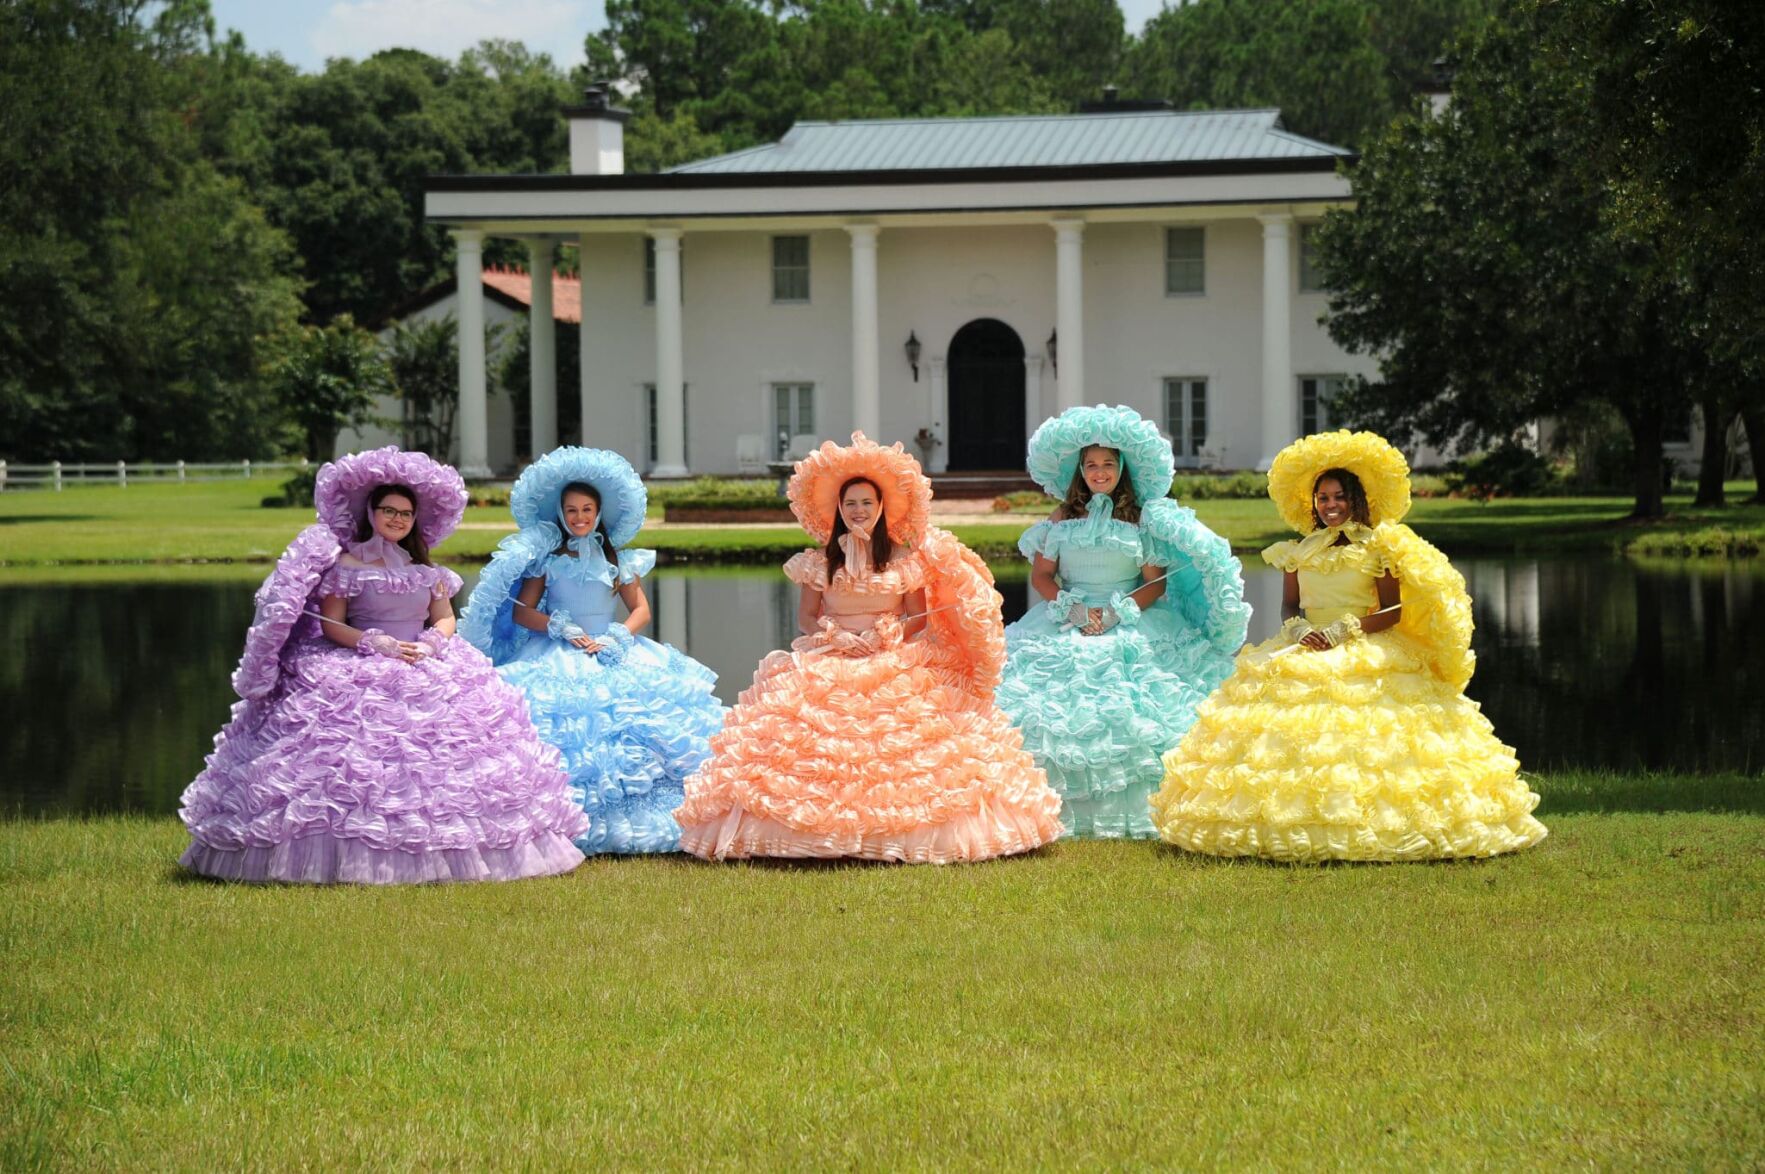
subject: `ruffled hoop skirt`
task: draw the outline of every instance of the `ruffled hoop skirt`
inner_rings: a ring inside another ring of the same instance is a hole
[[[196,873],[228,880],[373,884],[513,879],[568,872],[584,859],[571,840],[586,833],[588,820],[559,766],[558,754],[535,737],[522,696],[502,682],[486,658],[462,640],[452,639],[441,654],[412,665],[311,639],[292,646],[283,655],[281,682],[264,698],[236,703],[202,772],[183,794],[181,816],[194,839],[181,862]]]
[[[1399,860],[1489,856],[1529,847],[1548,833],[1531,814],[1540,799],[1520,780],[1514,751],[1499,741],[1480,707],[1427,669],[1422,647],[1405,633],[1388,630],[1325,652],[1298,651],[1268,659],[1286,644],[1279,636],[1240,655],[1233,675],[1205,705],[1183,741],[1165,756],[1166,778],[1151,807],[1162,837],[1190,851],[1224,856],[1251,855],[1286,861]]]
[[[861,658],[816,652],[818,641],[806,638],[764,660],[712,745],[712,757],[686,786],[686,800],[678,814],[684,850],[706,858],[779,857],[847,858],[924,863],[974,861],[1031,850],[1059,836],[1058,799],[991,698],[972,692],[933,642],[917,640]]]
[[[518,658],[498,668],[504,679],[524,695],[540,739],[559,750],[571,782],[581,795],[589,820],[589,830],[575,841],[583,853],[664,853],[679,850],[679,827],[672,816],[683,800],[683,780],[707,759],[710,737],[722,726],[725,710],[714,694],[715,673],[671,647],[639,636],[622,661],[613,665],[559,641],[531,639]]]
[[[1006,629],[1008,659],[997,697],[999,706],[1022,732],[1024,745],[1062,798],[1061,821],[1069,833],[1081,837],[1156,837],[1148,803],[1164,775],[1161,757],[1193,724],[1198,706],[1231,671],[1232,660],[1165,607],[1147,608],[1138,624],[1091,637],[1060,627],[1051,605],[1044,601]]]

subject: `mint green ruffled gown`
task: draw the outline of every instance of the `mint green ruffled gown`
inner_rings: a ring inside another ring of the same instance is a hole
[[[1097,608],[1141,586],[1143,565],[1165,569],[1165,595],[1141,614],[1098,636],[1086,636],[1067,624],[1052,602],[1040,601],[1006,631],[1008,658],[996,701],[1023,734],[1025,745],[1063,800],[1061,819],[1070,836],[1151,838],[1157,835],[1148,801],[1163,779],[1162,755],[1193,725],[1198,705],[1232,672],[1234,654],[1243,642],[1250,609],[1243,603],[1241,570],[1227,543],[1174,501],[1162,500],[1143,511],[1139,526],[1113,518],[1109,498],[1098,495],[1086,518],[1038,523],[1018,543],[1025,556],[1050,558],[1061,586]]]

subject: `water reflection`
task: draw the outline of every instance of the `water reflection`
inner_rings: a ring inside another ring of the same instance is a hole
[[[1645,567],[1605,560],[1461,560],[1476,602],[1478,672],[1469,690],[1527,765],[1757,771],[1765,763],[1765,631],[1747,622],[1765,600],[1765,566]],[[234,700],[228,682],[251,611],[254,577],[237,579],[56,585],[0,580],[0,629],[12,654],[0,662],[0,710],[10,718],[0,750],[0,803],[7,812],[172,811]],[[661,571],[649,581],[657,636],[688,651],[719,674],[719,694],[729,702],[745,687],[758,660],[793,635],[796,590],[775,570],[686,569]],[[1259,640],[1279,627],[1280,576],[1264,568],[1247,571],[1247,593],[1257,610],[1250,635]],[[1030,594],[1023,566],[999,567],[1007,619],[1022,615]]]

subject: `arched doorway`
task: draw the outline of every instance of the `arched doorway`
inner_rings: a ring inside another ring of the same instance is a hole
[[[1025,457],[1025,347],[1014,329],[997,319],[975,319],[958,330],[947,349],[949,470],[1002,470],[1021,468]]]

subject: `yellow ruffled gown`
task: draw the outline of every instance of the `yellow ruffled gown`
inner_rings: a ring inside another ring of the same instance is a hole
[[[1365,616],[1379,608],[1375,580],[1388,572],[1399,578],[1403,610],[1398,625],[1323,652],[1295,648],[1280,635],[1240,654],[1230,677],[1200,709],[1194,727],[1164,758],[1165,780],[1152,801],[1153,817],[1164,840],[1198,853],[1306,862],[1333,860],[1406,860],[1489,856],[1532,846],[1548,832],[1531,814],[1539,799],[1519,777],[1515,752],[1497,739],[1489,721],[1463,691],[1473,671],[1470,600],[1462,577],[1437,550],[1402,524],[1388,522],[1373,529],[1350,525],[1348,545],[1334,545],[1338,530],[1269,546],[1263,556],[1272,566],[1297,573],[1304,616],[1318,627],[1349,614]]]

